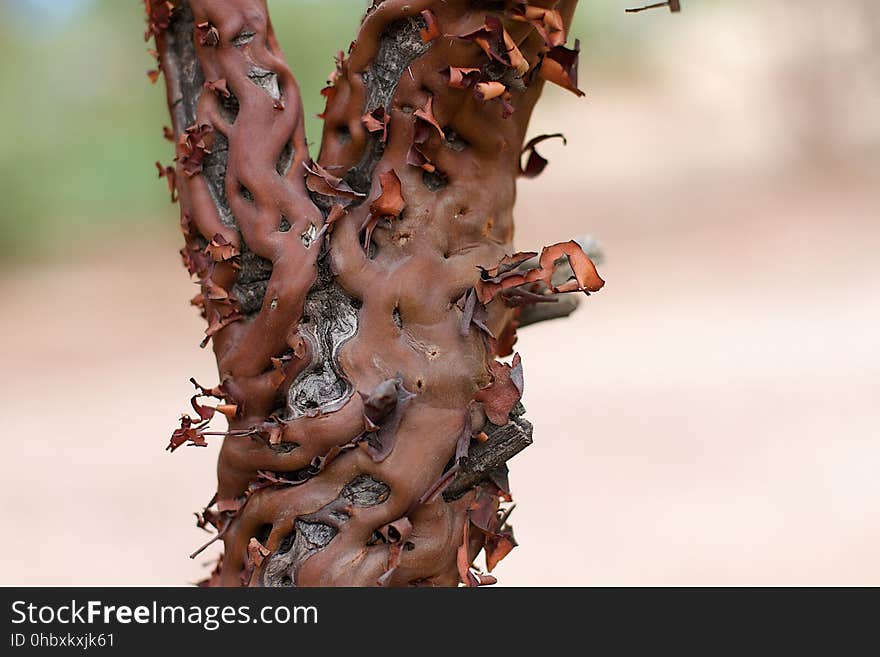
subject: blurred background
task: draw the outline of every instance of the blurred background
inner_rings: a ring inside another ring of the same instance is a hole
[[[683,12],[623,13],[639,0],[582,0],[573,36],[581,39],[581,99],[550,87],[533,120],[531,134],[564,131],[569,145],[549,141],[541,150],[552,162],[540,179],[519,184],[517,247],[527,249],[590,233],[605,246],[607,286],[570,319],[524,329],[518,345],[526,372],[525,404],[536,429],[534,445],[512,462],[512,489],[519,504],[512,518],[521,545],[497,570],[502,585],[880,584],[880,275],[880,4],[874,0],[683,0]],[[179,262],[177,214],[153,165],[174,156],[160,129],[167,118],[162,85],[150,86],[141,3],[130,0],[3,0],[0,7],[0,232],[2,479],[5,540],[0,541],[0,584],[184,584],[202,578],[210,552],[193,562],[185,556],[206,538],[189,515],[212,497],[217,447],[162,451],[191,393],[190,375],[209,384],[217,379],[210,352],[197,349],[204,326],[187,302],[195,292]],[[348,48],[365,4],[363,0],[268,0],[282,45],[301,83],[308,117],[323,110],[322,88],[337,50]],[[309,118],[309,135],[318,143],[320,121]]]

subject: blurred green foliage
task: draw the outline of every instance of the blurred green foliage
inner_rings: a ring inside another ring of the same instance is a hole
[[[131,222],[174,223],[164,182],[156,179],[155,161],[170,162],[173,148],[161,138],[161,125],[168,122],[162,82],[151,86],[144,73],[154,65],[143,40],[144,18],[140,0],[4,0],[0,5],[0,34],[4,56],[0,60],[0,253],[5,263],[27,260],[78,241],[89,240],[99,228],[115,227],[121,233]],[[323,98],[318,94],[333,66],[334,53],[349,46],[366,3],[362,0],[270,0],[273,22],[286,55],[300,82],[308,120],[307,129],[312,144],[319,142],[321,126],[315,115],[323,110]],[[588,70],[591,59],[608,60],[621,51],[607,45],[630,40],[622,33],[635,27],[623,20],[622,4],[618,0],[583,4],[574,33],[584,44],[583,70]]]

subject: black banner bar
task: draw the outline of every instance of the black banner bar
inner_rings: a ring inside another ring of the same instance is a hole
[[[321,650],[334,657],[346,650],[357,650],[356,655],[434,653],[471,654],[506,647],[545,646],[557,653],[564,644],[579,654],[599,645],[616,647],[701,646],[712,654],[720,646],[749,649],[772,644],[786,648],[806,640],[812,648],[820,647],[824,633],[836,655],[862,631],[872,628],[876,613],[872,592],[837,589],[529,589],[502,588],[426,590],[349,589],[3,588],[1,592],[4,624],[0,655],[53,651],[107,654],[140,654],[145,650],[165,650],[176,656],[189,647],[226,654],[263,654],[267,649],[288,651]],[[836,620],[845,628],[834,634]]]

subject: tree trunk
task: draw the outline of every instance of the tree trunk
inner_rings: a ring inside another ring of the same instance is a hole
[[[223,434],[216,495],[199,522],[214,527],[226,550],[208,585],[321,586],[486,584],[495,581],[472,564],[484,549],[489,571],[515,544],[504,506],[510,500],[505,462],[531,442],[531,426],[521,416],[522,372],[518,355],[509,365],[496,359],[511,355],[517,325],[568,314],[576,304],[559,302],[558,293],[599,290],[603,281],[575,241],[547,247],[541,254],[511,254],[516,177],[539,174],[545,162],[530,148],[528,165],[519,164],[529,117],[546,78],[577,92],[575,51],[562,46],[577,1],[377,0],[369,8],[347,57],[341,53],[329,87],[321,153],[313,162],[307,150],[299,91],[272,32],[264,0],[147,0],[148,36],[155,36],[173,124],[176,165],[159,168],[180,203],[185,263],[202,287],[194,301],[208,322],[205,341],[213,344],[221,383],[210,389],[196,384],[195,417],[184,417],[168,448],[205,444],[206,436]],[[227,432],[211,432],[207,424],[217,412],[229,418]],[[199,402],[208,396],[220,400],[214,407]]]

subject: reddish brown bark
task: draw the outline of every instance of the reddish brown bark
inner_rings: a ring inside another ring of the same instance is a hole
[[[221,384],[198,392],[220,399],[216,411],[192,399],[197,418],[185,418],[169,447],[204,443],[209,419],[218,411],[230,419],[219,462],[217,495],[202,517],[223,537],[225,556],[208,583],[226,585],[475,585],[495,581],[471,566],[478,552],[485,549],[490,570],[515,544],[499,503],[510,498],[502,476],[462,478],[470,449],[507,424],[516,429],[524,380],[518,355],[511,367],[495,360],[511,354],[520,309],[563,292],[598,290],[603,284],[589,259],[574,241],[547,248],[535,263],[533,254],[512,254],[514,188],[529,118],[545,78],[577,92],[576,51],[563,46],[576,1],[497,2],[418,0],[373,2],[347,57],[341,57],[329,88],[321,153],[312,163],[306,146],[299,90],[275,40],[263,0],[148,0],[149,25],[166,79],[177,153],[175,168],[160,167],[179,197],[188,270],[202,282],[195,302],[206,316]],[[552,278],[561,261],[575,274],[564,282]]]

